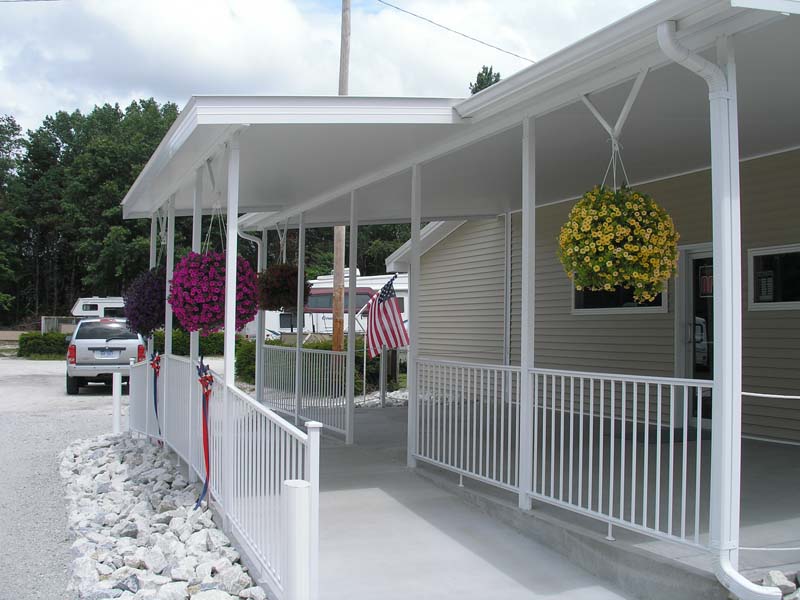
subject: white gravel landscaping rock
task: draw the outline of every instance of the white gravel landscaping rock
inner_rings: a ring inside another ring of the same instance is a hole
[[[144,440],[121,434],[76,441],[62,452],[60,472],[66,484],[70,529],[76,537],[72,550],[74,557],[70,587],[81,600],[106,600],[110,598],[166,600],[225,600],[232,598],[266,599],[266,593],[252,581],[227,535],[216,528],[210,511],[206,508],[193,509],[199,487],[188,483],[179,473],[165,450]]]
[[[409,395],[407,388],[403,388],[390,392],[386,392],[385,406],[389,407],[394,406],[407,406]],[[366,396],[358,396],[354,398],[354,406],[361,408],[375,408],[381,406],[380,399],[380,392],[376,391],[367,394]]]

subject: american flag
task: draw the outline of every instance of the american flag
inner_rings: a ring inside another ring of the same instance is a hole
[[[394,275],[383,287],[380,291],[373,296],[368,303],[367,344],[369,357],[373,358],[379,355],[382,347],[391,348],[397,348],[409,345],[409,337],[403,321],[402,313],[399,308],[393,283],[398,275]]]

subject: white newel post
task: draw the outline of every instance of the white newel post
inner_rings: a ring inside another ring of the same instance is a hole
[[[297,290],[296,323],[296,335],[295,376],[295,410],[294,419],[295,425],[299,425],[300,421],[302,394],[302,355],[304,324],[304,303],[305,299],[304,295],[305,269],[305,234],[304,215],[300,212],[298,226]]]
[[[320,447],[320,435],[323,424],[315,421],[310,421],[305,424],[308,435],[308,442],[305,467],[306,479],[310,485],[310,520],[309,524],[310,534],[310,543],[309,592],[311,600],[316,600],[319,592],[319,485],[320,467],[319,463]]]
[[[227,215],[226,250],[225,295],[224,350],[224,375],[225,385],[223,417],[224,421],[223,464],[223,498],[225,521],[225,528],[229,529],[229,515],[232,508],[232,487],[234,463],[233,458],[233,423],[230,388],[235,385],[236,286],[237,281],[238,223],[240,144],[240,134],[236,132],[229,143],[228,162]]]
[[[416,467],[418,412],[417,383],[418,335],[419,329],[418,294],[420,274],[420,236],[422,191],[421,186],[421,166],[416,164],[412,167],[411,178],[411,251],[409,275],[409,336],[410,340],[407,364],[407,383],[409,394],[407,438],[407,467]]]
[[[357,249],[358,231],[356,193],[354,190],[350,195],[350,216],[348,278],[348,328],[346,369],[347,367],[346,382],[346,444],[352,444],[354,440],[354,407],[355,383],[356,321],[357,277]]]
[[[201,391],[195,368],[199,359],[199,331],[190,332],[190,380],[187,384],[190,391],[190,404],[188,429],[189,433],[189,451],[190,459],[188,467],[189,481],[192,483],[197,481],[197,475],[194,469],[193,465],[198,455],[196,427],[199,422],[199,408]],[[191,250],[197,253],[201,252],[202,227],[203,168],[196,169],[193,195],[192,214],[192,231]]]
[[[259,404],[263,404],[264,372],[265,368],[264,361],[265,324],[266,314],[264,310],[258,309],[256,316],[255,324],[256,332],[255,341],[256,345],[255,360],[255,384],[256,388],[255,395],[256,400]],[[261,233],[261,242],[258,246],[258,254],[257,269],[259,273],[267,268],[268,229],[263,229]]]
[[[311,494],[309,482],[304,480],[287,480],[282,483],[285,500],[287,538],[286,543],[287,559],[285,582],[285,594],[286,600],[311,600],[311,535],[310,516],[312,511],[310,506]]]
[[[159,376],[166,383],[163,387],[163,398],[159,398],[160,405],[159,412],[163,423],[162,434],[164,439],[168,441],[168,427],[172,424],[168,423],[166,406],[169,401],[167,397],[168,388],[166,384],[168,380],[170,367],[168,358],[172,355],[173,321],[173,311],[168,301],[170,283],[173,277],[174,266],[175,228],[175,195],[173,194],[168,201],[167,210],[167,238],[166,259],[165,326],[164,349],[164,359],[161,364],[161,372]]]
[[[532,466],[534,437],[533,426],[533,404],[530,371],[534,366],[535,298],[535,244],[536,222],[535,161],[535,145],[534,118],[526,118],[522,125],[522,289],[521,326],[521,368],[520,413],[518,426],[520,450],[519,461],[519,507],[524,510],[531,510],[531,499],[527,492],[532,491]]]

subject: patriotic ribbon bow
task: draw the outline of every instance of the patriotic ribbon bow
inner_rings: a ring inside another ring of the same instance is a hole
[[[208,423],[209,403],[213,387],[214,378],[208,365],[204,364],[201,357],[196,368],[197,368],[198,380],[201,386],[202,392],[202,416],[203,438],[203,451],[206,473],[204,484],[199,497],[195,505],[195,509],[199,508],[208,491],[210,476],[210,459],[208,429]]]
[[[158,389],[157,381],[160,373],[161,359],[159,352],[154,352],[151,357],[150,365],[154,371],[153,386],[153,391],[154,409],[159,435],[161,435],[161,431],[158,410],[158,399],[157,395]]]

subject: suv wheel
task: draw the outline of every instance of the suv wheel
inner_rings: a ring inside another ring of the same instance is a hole
[[[77,395],[79,392],[79,379],[76,377],[70,377],[68,374],[66,377],[66,391],[68,395]]]

